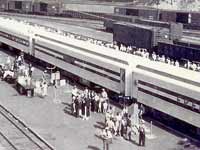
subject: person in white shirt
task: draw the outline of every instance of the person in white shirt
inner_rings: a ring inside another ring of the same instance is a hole
[[[72,98],[75,99],[78,95],[78,90],[76,86],[74,86],[72,90]]]
[[[166,63],[170,65],[171,63],[169,56],[166,60]]]
[[[187,64],[187,68],[190,69],[191,69],[191,63],[188,59]]]
[[[103,104],[103,113],[107,113],[106,112],[108,108],[108,104],[106,100]]]
[[[116,123],[115,121],[115,126],[114,131],[115,129],[115,135],[120,135],[120,133],[121,127],[120,129],[121,125],[121,120],[122,118],[119,112],[117,112],[117,115],[115,117]]]
[[[165,57],[166,56],[162,55],[161,60],[161,62],[165,63]]]
[[[102,91],[101,95],[104,100],[107,100],[108,99],[108,95],[106,91],[104,90],[106,89],[102,89]]]
[[[179,63],[176,59],[175,64],[176,65],[174,66],[179,67]]]
[[[153,61],[156,61],[156,56],[155,52],[153,52],[152,57]]]
[[[196,63],[192,63],[191,68],[191,69],[195,71],[197,68],[197,67]]]
[[[107,128],[106,128],[102,131],[103,145],[103,150],[109,150],[109,144],[113,143],[112,142],[112,138],[113,138],[111,131]]]

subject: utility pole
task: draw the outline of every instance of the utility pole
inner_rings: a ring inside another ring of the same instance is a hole
[[[157,9],[157,18],[158,22],[159,20],[160,11],[158,7],[160,3],[160,0],[158,0],[156,1]]]

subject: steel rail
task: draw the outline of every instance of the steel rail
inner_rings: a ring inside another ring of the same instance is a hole
[[[10,111],[0,104],[0,108],[2,109],[9,115],[17,121],[21,125],[33,135],[41,142],[47,147],[51,150],[55,150],[55,148],[48,143],[47,142],[46,140],[45,140],[41,137],[29,127],[22,121],[17,117],[10,112]],[[17,124],[13,121],[1,111],[0,110],[0,114],[1,114],[10,122],[24,135],[39,148],[42,150],[44,150],[44,148],[43,148],[37,143],[26,133],[19,127],[18,128]],[[10,143],[9,144],[12,146]]]

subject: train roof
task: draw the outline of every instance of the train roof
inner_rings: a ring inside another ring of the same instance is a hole
[[[148,6],[133,6],[135,7],[131,6],[118,6],[114,8],[123,8],[128,9],[141,10],[156,10],[158,9]]]
[[[36,31],[39,37],[40,35],[56,40],[51,42],[59,46],[60,45],[64,45],[63,42],[69,44],[74,45],[79,48],[72,50],[75,52],[77,52],[83,54],[83,56],[86,55],[97,58],[102,61],[110,63],[114,65],[119,66],[124,68],[131,64],[132,57],[129,54],[115,50],[102,46],[97,45],[84,41],[57,34],[44,31],[43,32],[39,31]],[[80,50],[77,49],[80,48]]]
[[[86,52],[89,53],[93,54],[93,56],[97,55],[98,56],[105,60],[106,58],[110,63],[112,60],[112,63],[119,66],[120,65],[125,67],[131,63],[131,58],[128,54],[115,50],[102,46],[97,45],[84,41],[72,38],[66,37],[68,36],[60,35],[60,34],[47,31],[44,30],[44,28],[36,27],[29,25],[22,21],[11,20],[9,19],[1,18],[2,20],[0,23],[5,30],[6,27],[6,29],[16,33],[28,36],[31,36],[31,34],[36,34],[45,36],[59,42],[64,42],[68,43],[72,45],[75,45],[88,51]]]
[[[198,86],[200,87],[199,73],[197,72],[185,69],[158,62],[154,62],[147,59],[122,52],[101,46],[89,43],[89,42],[79,40],[54,33],[45,31],[41,29],[41,31],[37,29],[35,32],[44,36],[48,37],[57,41],[65,42],[79,47],[88,51],[76,50],[75,48],[74,51],[78,52],[83,54],[83,58],[85,54],[86,55],[111,64],[117,66],[125,68],[126,67],[132,67],[136,66],[137,69],[152,73],[158,75],[162,77],[168,78],[172,80],[176,80],[176,81],[181,83],[182,84],[186,84],[192,88]],[[29,30],[29,26],[27,25],[22,25],[21,28],[17,28],[17,31],[20,32],[25,29]],[[16,26],[13,27],[9,26],[6,28],[11,29],[16,28]],[[53,42],[58,45],[62,45],[58,42]],[[22,27],[26,27],[27,28],[22,28]],[[27,35],[29,35],[28,33],[27,31]],[[18,24],[21,25],[21,23]],[[32,29],[31,27],[30,30]]]
[[[185,36],[178,41],[182,42],[195,45],[199,47],[200,49],[200,44],[199,41],[200,43],[200,38],[194,37],[190,37],[192,36],[188,37],[190,36]]]
[[[149,75],[150,74],[155,75],[155,78],[159,78],[165,80],[170,81],[175,84],[178,84],[182,86],[186,86],[191,89],[196,91],[200,92],[200,88],[196,88],[199,87],[200,87],[199,72],[194,71],[183,68],[170,65],[161,62],[157,62],[146,59],[146,60],[139,63],[138,64],[136,67],[139,71]]]
[[[153,20],[142,18],[137,18],[137,20],[139,20],[149,22],[162,24],[166,24],[169,25],[171,23],[167,22],[158,20]]]
[[[0,17],[0,26],[6,30],[6,29],[13,32],[28,36],[28,30],[31,28],[29,28],[21,21],[22,22],[17,22],[14,20],[6,18],[6,19],[2,17]]]
[[[134,23],[125,22],[117,21],[119,22],[115,22],[114,24],[121,25],[134,28],[135,27],[146,29],[151,30],[157,28],[155,27],[150,26],[146,25],[145,25]]]
[[[175,10],[163,9],[159,9],[149,6],[133,6],[135,7],[131,6],[118,6],[114,8],[130,9],[137,10],[148,10],[159,11],[157,10],[161,11],[170,12],[185,13],[195,13],[199,14],[200,12],[199,11],[195,11],[181,10]]]

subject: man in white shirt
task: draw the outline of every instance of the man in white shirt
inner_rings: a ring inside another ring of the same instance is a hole
[[[103,150],[109,150],[109,144],[113,143],[112,142],[112,136],[113,138],[111,131],[107,128],[105,128],[102,133],[103,143]]]

